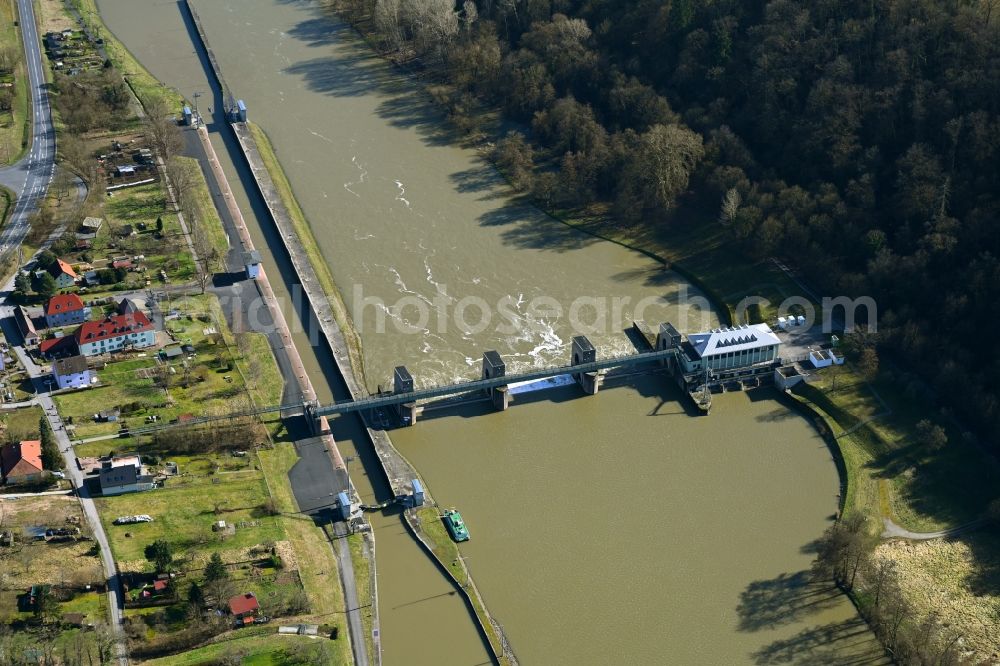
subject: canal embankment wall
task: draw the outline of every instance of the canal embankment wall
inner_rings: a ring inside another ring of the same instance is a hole
[[[336,320],[328,297],[324,292],[316,271],[296,231],[293,220],[261,156],[259,147],[247,123],[238,122],[230,124],[260,194],[276,227],[320,329],[330,350],[339,373],[353,399],[367,398],[368,392],[358,380],[351,365],[348,344]],[[511,650],[497,648],[490,639],[490,633],[503,633],[498,622],[490,615],[471,577],[466,570],[468,585],[464,587],[434,553],[433,548],[422,535],[419,525],[409,512],[404,512],[404,520],[411,534],[439,566],[440,570],[453,581],[463,596],[496,663],[511,663]],[[401,497],[412,493],[412,480],[419,478],[415,469],[397,450],[386,433],[370,428],[363,415],[358,413],[377,455],[386,478],[395,496]],[[183,4],[189,12],[217,83],[227,98],[231,95],[201,23],[189,0]],[[333,443],[329,450],[336,452],[337,448],[325,417],[320,417],[320,431]],[[241,241],[248,244],[247,249],[253,249],[242,216],[233,217],[239,221]],[[434,502],[423,480],[425,501]],[[337,464],[342,468],[344,464],[337,451]],[[274,319],[283,323],[284,319],[280,312]],[[235,205],[231,197],[227,197],[227,204]],[[316,399],[310,383],[310,397]],[[377,609],[377,595],[373,602]]]

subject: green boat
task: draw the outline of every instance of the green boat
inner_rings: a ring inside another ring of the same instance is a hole
[[[470,539],[470,535],[461,515],[457,510],[450,509],[444,511],[443,520],[452,538],[457,542],[466,541]]]

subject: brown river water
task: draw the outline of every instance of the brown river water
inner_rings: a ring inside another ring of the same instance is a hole
[[[499,618],[522,664],[868,663],[879,658],[873,639],[845,597],[802,583],[812,557],[810,546],[828,524],[837,506],[838,478],[830,453],[808,423],[768,391],[717,396],[711,417],[695,417],[663,375],[614,379],[595,397],[582,397],[574,386],[516,394],[510,412],[492,413],[481,403],[450,412],[431,412],[415,427],[391,432],[396,447],[418,468],[441,505],[460,507],[473,535],[461,550],[491,610]],[[361,333],[369,388],[389,384],[392,367],[405,363],[421,386],[478,376],[482,351],[496,348],[514,369],[568,362],[571,335],[585,331],[603,357],[633,350],[622,332],[638,309],[648,322],[671,321],[688,332],[717,322],[708,309],[681,305],[682,295],[697,296],[682,280],[639,253],[580,234],[511,199],[501,181],[473,150],[459,148],[440,118],[414,85],[375,57],[350,29],[310,2],[270,0],[197,0],[196,5],[228,83],[270,137],[346,301]],[[398,517],[375,515],[382,643],[385,664],[479,664],[489,659],[456,592],[406,534]],[[152,73],[190,98],[199,90],[202,109],[219,107],[177,2],[163,0],[98,0],[104,21]],[[224,153],[232,144],[217,124],[211,136],[259,247],[277,246],[265,214],[247,190],[246,172]],[[362,458],[350,471],[363,499],[384,498],[388,491],[354,423],[339,418],[333,427],[346,453]],[[327,352],[296,337],[323,400],[339,393]],[[265,259],[288,278],[288,264],[278,249]],[[587,328],[571,325],[571,313]]]

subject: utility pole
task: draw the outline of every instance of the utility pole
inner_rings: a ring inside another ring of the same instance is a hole
[[[352,456],[347,456],[343,458],[345,463],[346,485],[346,489],[345,489],[350,497],[351,484],[349,474],[349,469],[350,463],[356,459]]]
[[[203,94],[199,91],[193,92],[194,114],[194,125],[196,128],[199,126],[200,118],[198,107],[198,98]]]

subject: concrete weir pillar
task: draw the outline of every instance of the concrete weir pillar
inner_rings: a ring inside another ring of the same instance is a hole
[[[499,353],[494,350],[490,350],[483,354],[482,368],[482,379],[491,379],[505,376],[505,363]],[[509,406],[510,396],[507,385],[497,387],[492,388],[485,390],[492,400],[494,407],[499,411],[505,411]]]
[[[656,340],[656,351],[674,350],[679,351],[681,346],[682,338],[681,334],[670,322],[660,324]],[[676,356],[661,360],[660,364],[667,367],[673,372],[676,368]]]
[[[414,384],[412,376],[404,366],[397,366],[394,370],[394,394],[408,393],[414,391]],[[416,402],[408,402],[397,405],[397,409],[400,419],[409,425],[414,425],[417,421],[418,417],[422,412],[422,407],[418,406]]]
[[[307,401],[303,403],[303,413],[309,426],[310,432],[313,436],[321,435],[324,427],[323,418],[315,413],[319,405],[318,401]]]
[[[596,361],[596,351],[589,339],[584,336],[574,336],[572,340],[572,350],[571,365],[581,365]],[[603,372],[599,371],[574,373],[574,377],[581,386],[586,394],[592,395],[597,394],[604,378]]]

